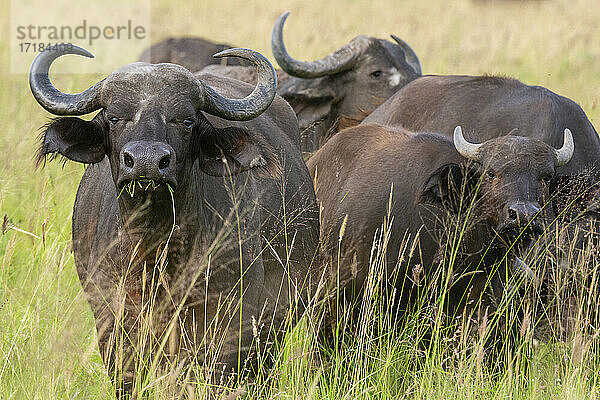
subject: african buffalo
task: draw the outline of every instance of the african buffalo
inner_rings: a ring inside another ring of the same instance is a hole
[[[224,50],[232,48],[232,46],[225,44],[217,44],[202,38],[186,37],[181,38],[168,38],[151,46],[143,52],[138,61],[151,63],[155,64],[160,63],[172,63],[180,65],[186,68],[192,72],[196,72],[211,64],[216,64],[237,66],[241,65],[248,66],[252,64],[236,58],[214,58],[213,55]]]
[[[464,138],[461,126],[455,127],[452,139],[438,133],[413,133],[401,128],[363,124],[339,132],[308,161],[309,171],[315,180],[317,199],[321,207],[321,233],[326,261],[347,298],[357,298],[352,293],[361,293],[373,259],[378,254],[383,254],[387,278],[383,282],[398,289],[400,310],[413,302],[411,292],[421,285],[413,277],[415,268],[423,270],[424,282],[435,283],[441,268],[451,273],[447,309],[450,315],[462,314],[463,306],[479,299],[489,279],[492,289],[491,301],[501,295],[507,283],[505,279],[517,265],[513,249],[525,247],[544,230],[539,215],[549,198],[551,181],[556,169],[566,165],[574,154],[572,135],[568,129],[564,130],[562,147],[558,150],[539,140],[520,136],[500,136],[475,145]],[[373,242],[386,235],[387,249],[372,249]],[[399,274],[393,285],[390,277]]]
[[[512,78],[489,76],[424,76],[415,80],[397,92],[362,122],[366,124],[374,123],[394,127],[402,127],[415,131],[435,131],[451,137],[455,125],[462,125],[469,140],[480,142],[499,137],[508,133],[540,140],[553,147],[562,146],[564,128],[570,127],[574,135],[575,150],[571,162],[557,169],[553,185],[573,187],[569,181],[588,171],[600,171],[600,140],[591,122],[578,104],[543,87],[526,85]],[[562,251],[554,237],[562,230],[564,238],[561,242],[569,252],[584,252],[588,240],[581,237],[581,232],[592,230],[600,233],[600,222],[594,213],[588,213],[583,219],[577,217],[578,212],[565,211],[564,205],[572,203],[559,191],[554,191],[555,199],[552,203],[560,205],[554,209],[555,224],[547,226],[548,237],[542,240],[552,244],[553,262],[547,264],[548,268],[534,268],[541,273],[541,286],[550,287],[552,283],[543,281],[553,274],[553,268],[559,265],[564,272],[566,265],[573,265],[573,258],[561,256]],[[521,255],[530,260],[551,259],[547,257],[536,257],[537,249],[528,249]],[[591,205],[588,200],[581,198],[576,202]]]
[[[273,28],[271,41],[273,54],[284,73],[278,74],[279,81],[278,94],[290,103],[298,118],[301,132],[302,150],[306,152],[314,152],[340,129],[358,124],[378,106],[399,89],[421,75],[421,66],[417,56],[410,46],[395,35],[391,35],[396,43],[365,36],[357,36],[350,43],[324,58],[313,62],[302,62],[291,58],[286,49],[283,39],[283,26],[289,13],[287,12],[278,18]],[[233,77],[251,83],[255,81],[255,73],[249,68],[215,66],[206,67],[205,72]],[[284,72],[291,75],[285,78]]]
[[[526,85],[515,79],[491,76],[424,76],[415,80],[397,92],[362,122],[366,124],[379,124],[392,127],[403,127],[412,131],[425,131],[438,132],[451,137],[454,127],[460,124],[465,130],[468,140],[481,142],[504,135],[511,131],[516,135],[528,137],[540,140],[556,148],[562,144],[564,128],[569,127],[574,134],[575,152],[571,162],[558,169],[559,175],[570,175],[587,168],[598,168],[600,164],[600,140],[594,128],[581,107],[568,98],[560,96],[543,87]]]
[[[255,88],[239,81],[207,75],[195,76],[179,65],[136,63],[125,65],[80,94],[65,94],[53,87],[47,73],[54,59],[69,53],[92,58],[92,54],[76,46],[55,47],[38,54],[30,69],[30,84],[34,97],[46,110],[57,115],[81,115],[100,110],[90,122],[74,117],[58,117],[45,126],[37,162],[59,155],[87,166],[78,190],[73,213],[73,246],[78,274],[95,318],[100,352],[120,394],[130,393],[153,360],[178,355],[182,366],[197,361],[214,381],[223,372],[239,371],[257,345],[263,350],[289,319],[303,310],[309,285],[309,267],[318,243],[318,216],[311,180],[297,145],[289,137],[298,137],[296,117],[287,103],[275,94],[275,73],[271,64],[259,53],[245,49],[228,49],[219,55],[240,57],[253,63],[258,71],[258,83]]]

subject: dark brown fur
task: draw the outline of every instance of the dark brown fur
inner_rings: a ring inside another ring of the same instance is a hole
[[[528,138],[508,136],[494,139],[481,145],[481,162],[466,161],[456,150],[452,141],[445,135],[434,133],[415,133],[399,128],[363,124],[338,133],[308,161],[309,170],[315,181],[317,198],[321,208],[321,234],[327,266],[335,277],[338,270],[345,297],[354,299],[359,296],[370,267],[371,247],[387,216],[390,203],[389,218],[393,220],[385,257],[387,274],[384,283],[399,290],[401,307],[410,305],[410,294],[415,288],[410,280],[412,269],[421,265],[427,280],[435,285],[436,268],[441,265],[447,268],[452,264],[454,273],[447,303],[450,315],[459,312],[469,299],[477,299],[491,282],[494,302],[503,294],[503,271],[511,266],[512,254],[506,255],[513,246],[526,246],[540,231],[533,229],[541,217],[530,216],[531,220],[514,225],[506,209],[515,204],[524,204],[541,209],[549,198],[549,179],[554,171],[554,149],[542,142]],[[450,252],[452,245],[447,242],[464,221],[466,228],[457,256]],[[415,251],[402,251],[404,245]],[[418,245],[410,247],[416,236]],[[390,279],[397,276],[395,283]]]
[[[199,71],[208,65],[214,64],[229,65],[236,66],[249,64],[238,58],[228,58],[224,59],[214,58],[213,55],[222,51],[233,47],[227,44],[218,44],[201,38],[187,37],[181,38],[167,38],[153,45],[144,51],[138,60],[140,61],[157,64],[160,63],[172,63],[180,65],[192,72]]]
[[[265,113],[249,121],[230,121],[205,113],[198,98],[198,79],[184,69],[168,65],[132,64],[123,68],[128,73],[110,74],[102,89],[103,107],[91,121],[70,117],[59,118],[46,125],[37,157],[39,163],[57,154],[74,161],[89,164],[79,185],[73,213],[73,247],[78,275],[95,318],[100,353],[120,395],[129,396],[154,359],[162,366],[179,355],[178,361],[191,372],[193,360],[208,360],[206,377],[218,383],[221,373],[241,372],[260,337],[261,351],[301,314],[309,293],[311,266],[318,242],[318,219],[312,183],[297,144],[298,128],[295,116],[288,104],[277,95]],[[128,175],[124,149],[135,148],[134,143],[151,155],[166,147],[171,149],[167,171],[154,176]],[[230,98],[243,98],[253,87],[233,79],[204,75],[201,82]],[[169,335],[169,348],[159,355],[156,350],[168,331],[172,320],[175,327]],[[262,330],[254,334],[253,319]],[[287,234],[294,238],[294,248],[287,241]],[[134,191],[125,192],[132,183]]]
[[[414,131],[427,131],[438,132],[451,137],[454,129],[458,124],[462,126],[467,140],[477,143],[505,135],[512,131],[514,135],[538,139],[555,148],[562,146],[564,128],[569,128],[573,134],[575,150],[572,160],[566,165],[558,169],[559,174],[566,175],[575,174],[583,169],[600,167],[600,140],[594,128],[582,109],[572,100],[558,95],[543,87],[526,85],[512,78],[492,76],[424,76],[415,80],[397,92],[362,122],[366,124],[374,123],[392,127],[402,127]]]

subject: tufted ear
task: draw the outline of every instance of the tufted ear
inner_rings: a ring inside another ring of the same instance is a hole
[[[324,78],[310,79],[292,78],[278,90],[278,94],[286,100],[292,107],[298,118],[300,131],[302,131],[307,128],[316,121],[326,118],[331,111],[331,106],[340,100],[339,94],[336,94],[333,88],[323,81],[329,77]]]
[[[100,162],[104,157],[106,153],[104,142],[104,135],[103,124],[101,124],[98,116],[91,121],[86,121],[79,118],[71,117],[63,117],[55,119],[43,127],[40,146],[37,153],[36,162],[37,165],[44,163],[49,155],[52,160],[59,155],[73,161],[89,164]]]
[[[280,174],[279,164],[271,146],[246,130],[236,127],[229,127],[221,129],[208,126],[198,135],[197,150],[201,169],[208,175],[219,176],[234,175],[245,171],[252,170],[261,175],[276,177]]]
[[[418,202],[435,205],[439,206],[452,212],[458,214],[466,210],[472,203],[476,194],[479,181],[477,173],[473,169],[457,164],[446,164],[435,171],[427,180],[419,196]]]

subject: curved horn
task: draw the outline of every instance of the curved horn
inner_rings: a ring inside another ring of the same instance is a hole
[[[59,44],[48,48],[36,56],[30,68],[29,79],[30,88],[34,97],[41,106],[48,111],[56,115],[81,115],[89,113],[101,108],[100,99],[100,91],[102,87],[102,80],[83,92],[78,94],[67,94],[60,91],[53,86],[49,77],[49,70],[52,62],[63,55],[74,54],[90,58],[94,57],[90,52],[78,46],[67,44]]]
[[[479,157],[478,152],[481,144],[474,144],[469,142],[464,138],[461,126],[457,126],[454,131],[453,139],[454,145],[456,149],[462,156],[466,158],[474,161],[478,161]]]
[[[412,48],[403,40],[397,36],[393,34],[390,35],[402,49],[404,53],[406,62],[409,64],[418,75],[422,75],[422,71],[420,62],[416,54]]]
[[[572,134],[568,128],[564,130],[564,135],[563,146],[559,149],[555,150],[556,157],[556,161],[555,166],[562,166],[569,162],[572,157],[574,153],[574,144]]]
[[[304,62],[293,59],[288,53],[283,41],[283,26],[290,12],[286,12],[279,17],[274,26],[272,31],[271,42],[272,51],[275,58],[279,65],[284,71],[293,76],[303,78],[316,78],[334,74],[352,68],[358,57],[365,47],[365,41],[355,39],[348,44],[322,59],[311,62]]]
[[[264,56],[257,52],[252,50],[240,48],[228,49],[218,53],[213,56],[218,58],[222,57],[233,56],[248,60],[256,65],[258,82],[252,93],[241,99],[233,99],[224,97],[209,86],[199,81],[202,88],[203,98],[203,110],[213,115],[229,120],[234,120],[241,121],[253,119],[263,113],[270,105],[275,97],[277,84],[275,71],[272,65]]]

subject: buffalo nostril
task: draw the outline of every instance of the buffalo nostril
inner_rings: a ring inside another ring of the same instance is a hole
[[[134,164],[134,161],[130,154],[124,154],[124,157],[123,155],[125,165],[129,168],[133,168]]]
[[[170,155],[166,155],[160,159],[159,164],[158,166],[160,170],[162,170],[168,167],[170,163]]]

